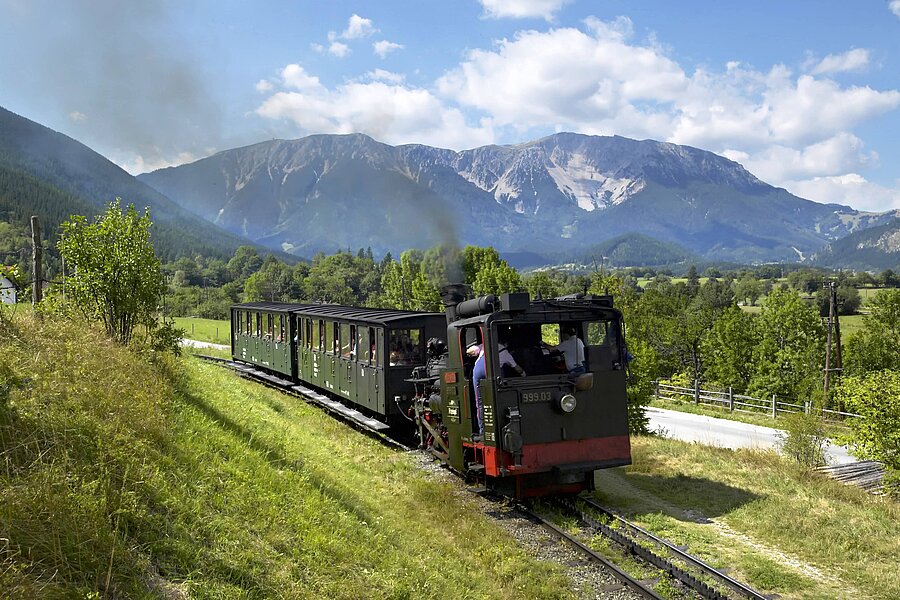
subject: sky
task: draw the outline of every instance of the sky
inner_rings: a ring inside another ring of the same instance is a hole
[[[203,158],[218,151],[277,138],[290,139],[312,134],[362,132],[388,144],[418,143],[459,150],[490,144],[519,144],[561,131],[665,141],[709,150],[737,161],[764,181],[818,202],[836,202],[872,212],[900,208],[900,0],[759,0],[752,2],[641,0],[368,0],[269,0],[260,2],[216,0],[0,0],[0,106],[75,138],[135,174]]]

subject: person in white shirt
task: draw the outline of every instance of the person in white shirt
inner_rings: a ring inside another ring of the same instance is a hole
[[[517,364],[515,360],[507,348],[506,343],[501,341],[498,346],[500,367],[502,371],[503,366],[508,366],[517,371],[520,376],[525,376],[525,372],[523,368]]]
[[[563,340],[555,348],[564,354],[565,361],[567,370],[571,373],[580,373],[585,372],[584,360],[585,356],[584,349],[584,343],[576,334],[576,328],[573,326],[563,326],[561,332]]]

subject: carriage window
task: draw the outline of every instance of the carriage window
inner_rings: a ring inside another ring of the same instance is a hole
[[[245,331],[247,336],[253,335],[252,334],[252,315],[249,311],[245,313],[246,315],[246,326]]]
[[[304,319],[305,325],[305,343],[307,348],[311,349],[313,345],[313,338],[312,319],[308,318]]]
[[[243,322],[242,317],[242,311],[235,311],[234,316],[234,330],[233,334],[236,338],[238,334],[240,334]]]
[[[424,365],[421,340],[421,329],[401,329],[401,330],[391,330],[389,343],[390,353],[389,361],[391,365]]]
[[[359,354],[358,359],[361,362],[368,363],[370,360],[369,328],[361,327],[358,331],[358,341],[357,346]]]
[[[323,321],[321,322],[325,332],[324,347],[324,351],[330,354],[334,353],[336,323],[326,323]]]
[[[376,328],[369,328],[369,344],[370,346],[369,361],[371,365],[376,365],[380,364],[380,351],[378,347]]]
[[[265,335],[267,339],[272,339],[274,335],[274,315],[270,314],[266,314],[266,320],[267,326]]]
[[[340,324],[340,351],[342,358],[349,359],[354,359],[356,352],[356,326],[348,324]]]
[[[340,354],[342,358],[350,359],[351,355],[353,340],[351,336],[351,326],[346,323],[339,324],[339,340]]]
[[[261,313],[257,312],[255,315],[256,319],[255,318],[256,323],[255,336],[257,337],[261,337],[262,323]]]
[[[280,342],[284,341],[285,331],[285,319],[284,315],[279,315],[279,323],[276,338],[276,342]]]
[[[326,326],[324,320],[318,320],[318,335],[316,339],[316,345],[319,351],[325,351],[325,334]]]

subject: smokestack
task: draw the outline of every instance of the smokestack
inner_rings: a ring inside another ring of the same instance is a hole
[[[468,290],[468,286],[464,284],[451,284],[441,288],[441,299],[445,309],[448,325],[456,321],[459,317],[457,309],[457,305],[465,300]]]

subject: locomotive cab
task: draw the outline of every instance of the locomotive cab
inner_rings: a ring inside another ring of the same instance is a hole
[[[440,398],[432,404],[440,422],[440,452],[455,470],[482,478],[488,486],[515,497],[592,490],[594,469],[631,464],[625,389],[625,350],[621,334],[621,314],[612,307],[611,297],[586,296],[530,301],[527,294],[506,294],[499,298],[485,297],[448,307],[448,365],[440,374]],[[473,377],[474,358],[466,354],[466,348],[473,340],[482,341],[485,379]],[[475,385],[483,405],[483,434],[479,434],[479,418]]]

